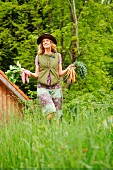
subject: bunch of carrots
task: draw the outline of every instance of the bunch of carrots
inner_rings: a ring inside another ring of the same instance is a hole
[[[71,66],[67,73],[67,77],[69,77],[70,82],[74,83],[75,82],[75,78],[76,72],[75,71],[75,67],[72,66],[72,68]]]

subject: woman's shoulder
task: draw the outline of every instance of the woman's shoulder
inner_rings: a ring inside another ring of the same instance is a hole
[[[62,61],[62,58],[61,53],[56,52],[58,59],[58,60],[61,65]]]
[[[55,54],[60,57],[61,57],[61,53],[57,52]]]

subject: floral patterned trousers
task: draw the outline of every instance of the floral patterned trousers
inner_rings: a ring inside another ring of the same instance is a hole
[[[57,85],[53,86],[49,86],[38,84],[37,89],[37,97],[38,95],[40,106],[41,104],[42,112],[43,116],[47,115],[51,113],[55,113],[57,117],[58,115],[59,119],[62,115],[62,105],[63,99],[62,90],[59,83]]]

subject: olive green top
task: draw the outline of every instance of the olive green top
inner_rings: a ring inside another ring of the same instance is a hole
[[[54,53],[50,55],[46,54],[38,55],[39,69],[39,73],[38,82],[45,85],[49,85],[47,83],[48,75],[50,75],[50,85],[54,85],[58,83],[59,82],[59,78],[58,67],[60,59],[60,54],[58,53]]]

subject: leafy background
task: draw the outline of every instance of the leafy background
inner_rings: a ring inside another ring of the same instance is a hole
[[[113,5],[112,1],[89,0],[83,1],[85,0],[67,0],[63,2],[59,0],[44,0],[40,1],[36,0],[9,0],[5,1],[0,1],[0,33],[0,48],[1,46],[0,55],[0,69],[6,72],[9,68],[10,65],[15,65],[18,60],[22,67],[34,72],[35,68],[34,60],[37,53],[37,46],[36,41],[39,35],[46,32],[51,33],[55,36],[58,42],[58,52],[62,53],[63,64],[63,68],[65,68],[74,60],[76,60],[84,62],[87,68],[87,78],[84,80],[77,76],[76,77],[76,83],[72,85],[69,91],[71,95],[74,91],[73,99],[76,95],[80,96],[84,95],[88,93],[93,94],[98,98],[106,94],[111,94],[113,90],[113,23]],[[23,85],[20,77],[16,83],[25,93],[29,96],[34,93],[33,98],[36,98],[36,87],[37,81],[31,78],[29,84]],[[74,19],[75,15],[74,10],[74,6],[76,10],[76,18],[79,25],[76,25]],[[61,79],[61,81],[65,90],[67,83],[63,83]],[[76,35],[76,29],[78,26],[78,35]],[[79,44],[79,49],[76,45],[77,41]]]
[[[113,169],[113,94],[113,5],[112,0],[63,0],[65,1],[57,0],[2,0],[0,2],[0,69],[5,72],[8,70],[10,65],[16,65],[18,60],[22,67],[34,72],[35,68],[34,60],[37,53],[37,46],[36,42],[39,35],[46,32],[51,33],[57,38],[58,44],[58,52],[62,53],[63,64],[63,68],[66,68],[70,63],[75,61],[82,62],[86,65],[87,71],[87,75],[86,79],[81,78],[77,73],[76,78],[76,82],[70,86],[64,79],[61,79],[61,83],[64,97],[63,110],[63,118],[62,122],[57,123],[55,119],[51,123],[48,123],[46,118],[42,117],[41,111],[36,94],[36,89],[37,81],[31,77],[29,84],[22,84],[21,75],[16,77],[16,83],[29,97],[34,99],[29,101],[23,110],[23,115],[22,120],[18,120],[15,113],[9,113],[9,120],[5,119],[5,114],[3,114],[4,120],[0,122],[0,169],[6,169],[31,168],[48,169],[52,168],[56,169],[60,168],[95,169]]]

